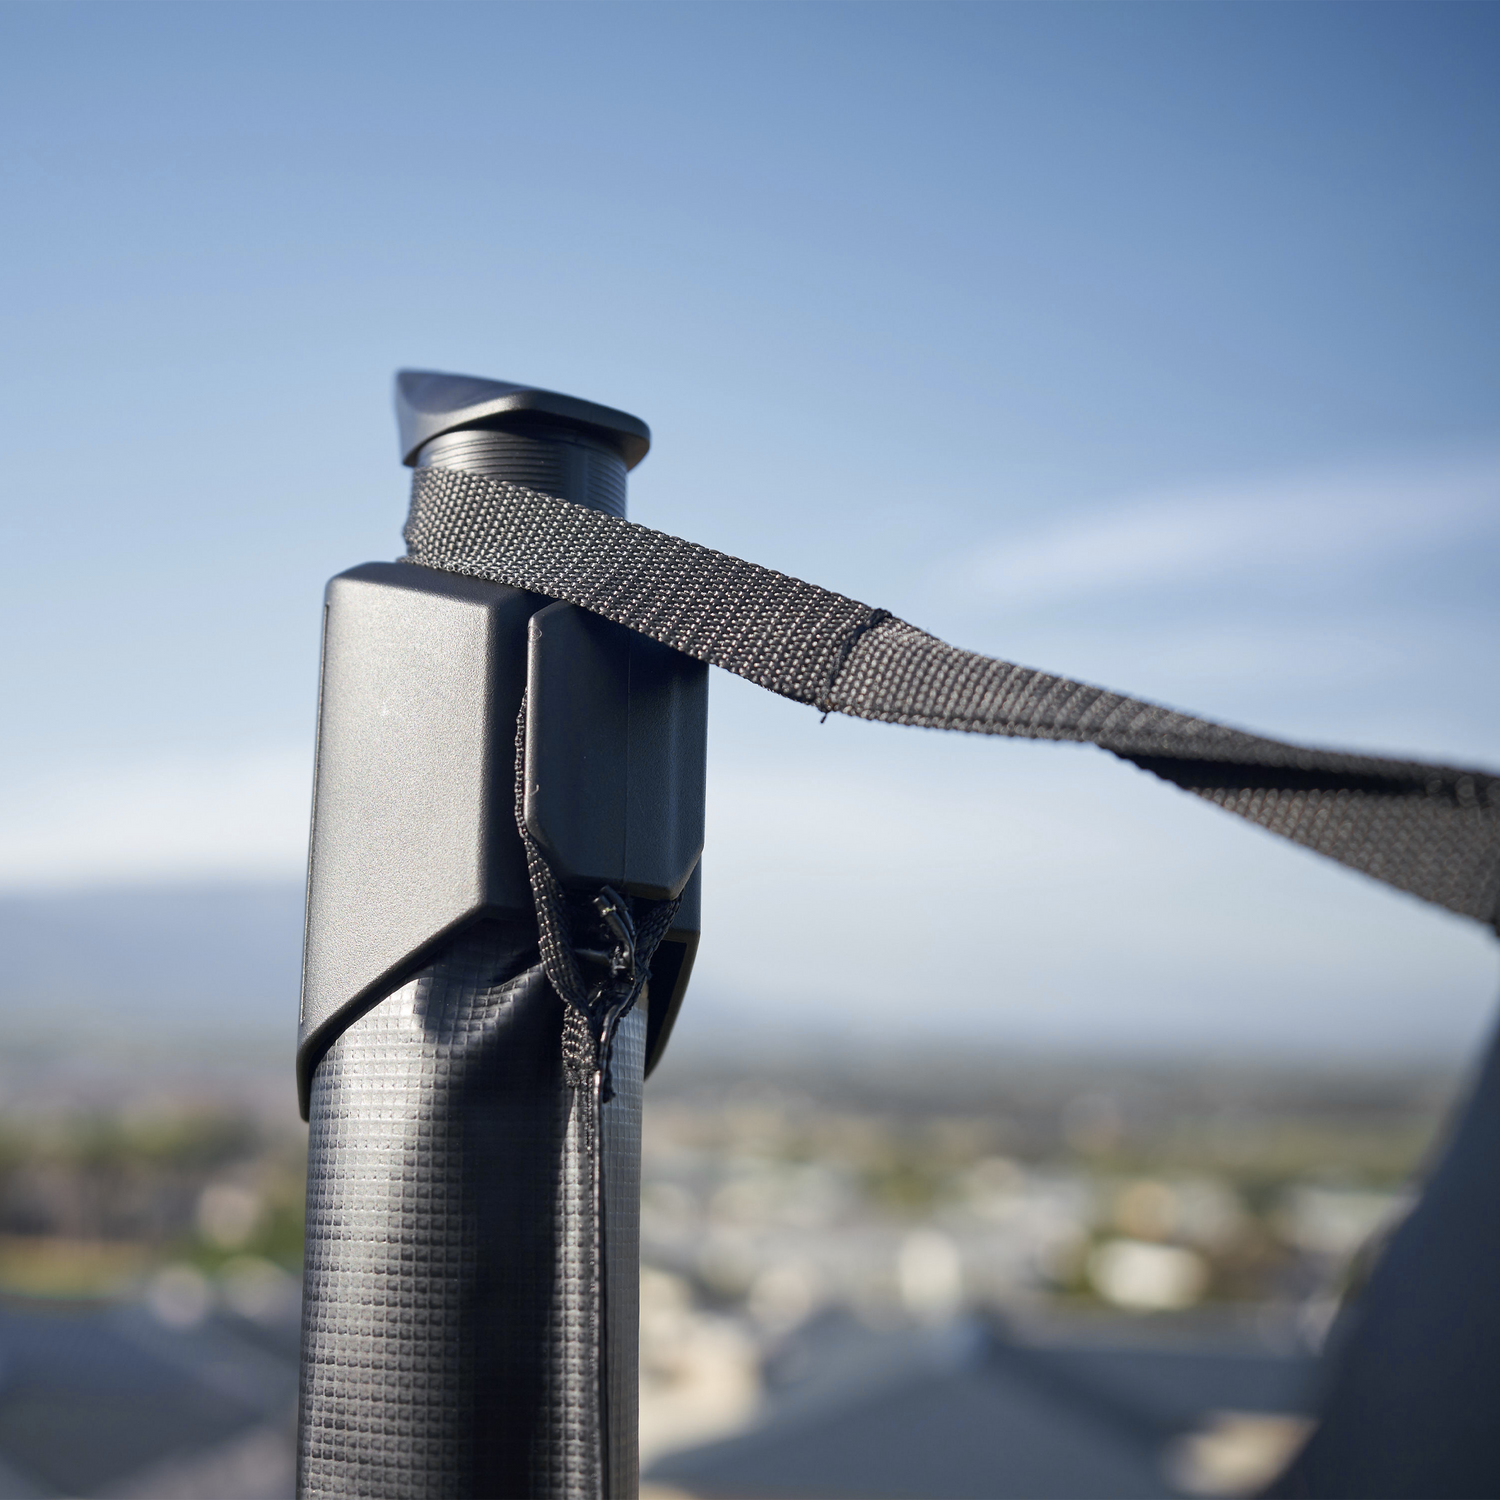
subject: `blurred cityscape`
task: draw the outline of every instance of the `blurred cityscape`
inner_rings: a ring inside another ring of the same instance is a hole
[[[1288,1066],[1003,1056],[981,1047],[967,1052],[670,1058],[653,1084],[645,1137],[642,1447],[647,1472],[683,1494],[1247,1494],[1269,1479],[1305,1434],[1320,1353],[1343,1294],[1407,1204],[1406,1185],[1436,1136],[1457,1080],[1437,1070],[1348,1073]],[[952,1382],[938,1422],[912,1414]],[[883,1433],[892,1453],[868,1456]],[[1164,1377],[1173,1393],[1146,1393]],[[953,1410],[979,1401],[967,1421]]]
[[[1462,1080],[1441,1068],[1355,1072],[1266,1064],[1007,1056],[996,1049],[855,1051],[811,1044],[787,1052],[680,1048],[648,1086],[644,1149],[641,1440],[647,1495],[1245,1494],[1266,1481],[1306,1433],[1319,1353],[1343,1293],[1407,1202],[1405,1192]],[[76,1045],[16,1043],[0,1066],[0,1496],[290,1496],[305,1130],[296,1118],[283,1050],[250,1046],[162,1058],[72,1037]]]

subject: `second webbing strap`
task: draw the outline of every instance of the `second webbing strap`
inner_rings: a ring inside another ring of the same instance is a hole
[[[953,647],[887,613],[767,568],[524,487],[454,470],[417,469],[406,533],[410,561],[563,599],[799,702],[860,718],[948,730],[1096,744],[1281,836],[1433,903],[1493,926],[1500,917],[1500,779],[1489,772],[1292,745],[1120,694]]]

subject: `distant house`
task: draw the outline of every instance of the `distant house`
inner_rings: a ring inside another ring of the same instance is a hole
[[[1099,1339],[1038,1342],[1016,1338],[993,1322],[968,1321],[938,1333],[872,1333],[845,1319],[827,1319],[807,1328],[784,1351],[785,1377],[753,1431],[663,1458],[648,1471],[646,1493],[682,1493],[710,1500],[818,1500],[920,1497],[924,1500],[1132,1500],[1179,1494],[1249,1494],[1274,1474],[1304,1431],[1314,1365],[1308,1358],[1277,1353],[1249,1340],[1196,1340],[1162,1346]]]
[[[193,1327],[168,1327],[142,1306],[10,1302],[0,1305],[0,1500],[48,1500],[52,1497],[136,1497],[158,1500],[291,1500],[294,1484],[293,1448],[297,1376],[298,1323],[294,1314],[267,1322],[212,1313]]]

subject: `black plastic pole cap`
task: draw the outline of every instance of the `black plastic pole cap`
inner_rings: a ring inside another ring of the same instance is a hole
[[[624,412],[555,392],[489,379],[430,371],[402,370],[396,376],[396,408],[403,464],[415,467],[419,452],[431,439],[456,430],[557,427],[583,432],[617,452],[628,470],[640,462],[650,447],[650,431],[644,422]]]

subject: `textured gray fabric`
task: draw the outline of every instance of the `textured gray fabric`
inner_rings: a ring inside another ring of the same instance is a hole
[[[468,929],[426,970],[351,1024],[332,1045],[314,1073],[311,1104],[298,1494],[384,1500],[455,1500],[483,1496],[588,1500],[635,1493],[633,1386],[636,1351],[640,1097],[646,1015],[639,1004],[619,1026],[612,1063],[616,1097],[602,1105],[596,1089],[573,1087],[562,1075],[561,1032],[564,1008],[542,972],[531,924],[490,922]]]
[[[760,566],[514,484],[441,468],[417,469],[407,530],[408,560],[567,600],[799,702],[861,718],[949,730],[1096,744],[1256,824],[1417,896],[1488,924],[1500,917],[1500,778],[1488,772],[1290,745],[1109,691],[955,648],[884,612]]]

